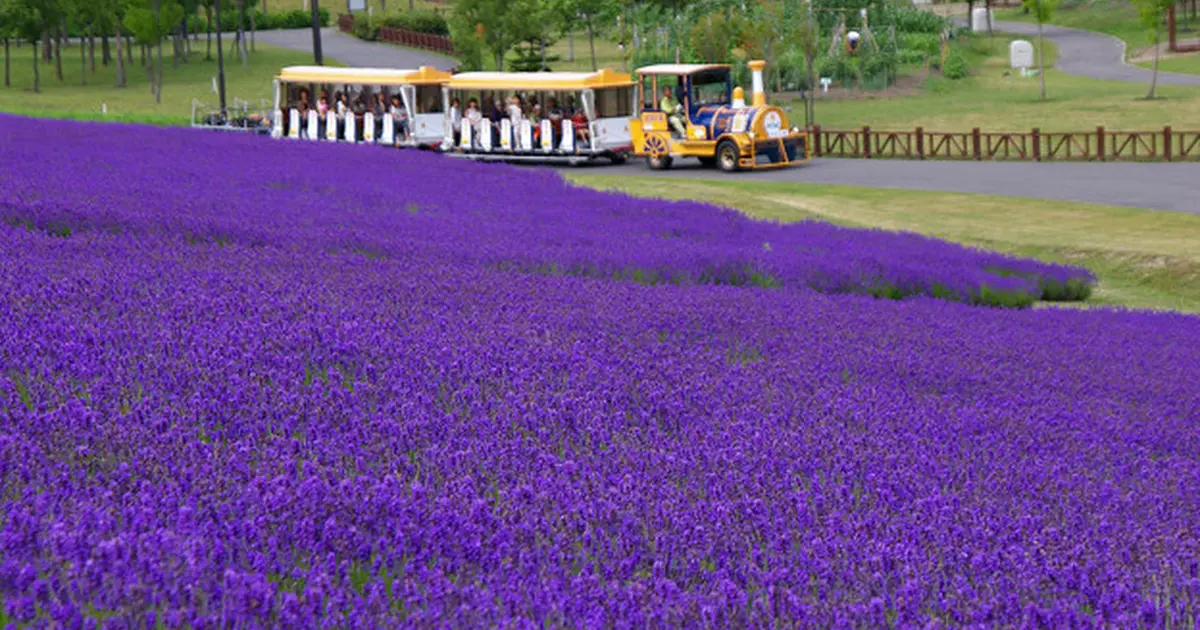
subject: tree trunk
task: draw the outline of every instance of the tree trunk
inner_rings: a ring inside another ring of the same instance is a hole
[[[87,53],[85,45],[84,47],[84,42],[81,38],[79,49],[80,49],[81,67],[81,85],[86,86],[87,70]],[[89,32],[90,34],[90,27]]]
[[[244,27],[245,17],[245,0],[238,0],[238,13],[237,34],[238,52],[244,69],[247,64],[247,59],[248,53],[245,38],[245,31]]]
[[[93,74],[96,70],[95,51],[95,38],[91,28],[89,25],[88,34],[88,45],[90,61],[90,69]]]
[[[124,51],[122,45],[123,41],[118,28],[115,39],[116,41],[116,57],[117,65],[116,88],[124,87],[126,83],[125,76],[125,70]]]
[[[65,17],[63,17],[57,35],[54,39],[54,50],[56,73],[57,78],[61,83],[63,80],[63,75],[61,54],[62,42],[65,35]]]
[[[319,10],[319,0],[312,0],[311,5],[314,61],[316,65],[323,65],[323,58],[321,40]]]
[[[218,25],[216,32],[216,37],[218,69],[218,81],[219,109],[222,118],[224,118],[226,111],[225,82],[222,47],[221,42],[221,30]],[[215,13],[220,16],[221,0],[215,0]],[[313,0],[314,6],[318,0]]]
[[[11,58],[10,49],[10,41],[7,37],[4,38],[5,60],[5,69],[4,84],[6,88],[11,86],[11,81],[10,62]]]
[[[1040,0],[1038,1],[1039,6],[1037,10],[1039,15],[1038,30],[1039,37],[1038,58],[1041,99],[1046,100],[1045,72],[1043,60],[1044,58],[1044,41],[1043,24],[1040,18],[1042,14],[1040,7]]]
[[[40,79],[38,58],[37,49],[38,51],[37,41],[33,41],[33,64],[34,76],[33,93],[40,93]]]
[[[102,63],[105,67],[112,61],[109,40],[109,36],[107,32],[104,32],[101,39]]]
[[[987,13],[987,21],[988,31],[989,37],[994,37],[993,24],[991,6],[991,0],[985,0],[985,6]]]
[[[575,62],[574,45],[574,40],[573,31],[567,33],[568,53],[568,62]]]
[[[594,26],[591,18],[588,19],[587,26],[592,70],[597,71],[597,60],[594,39]]]
[[[250,48],[252,52],[256,52],[255,44],[256,32],[256,10],[252,8],[249,15],[251,31],[250,40]]]
[[[541,64],[540,69],[545,72],[547,68],[546,59],[546,50],[545,41],[539,41],[540,54],[541,58]]]
[[[815,83],[816,79],[815,74],[815,60],[813,55],[806,55],[806,61],[808,81],[808,99],[806,111],[806,120],[808,128],[815,125],[815,101],[816,87]]]
[[[410,11],[414,10],[414,0],[409,0],[409,9]]]
[[[162,51],[162,38],[159,36],[157,44],[157,62],[155,99],[157,104],[161,103],[161,99],[163,74]],[[159,0],[153,0],[153,7],[156,30],[161,29],[161,22],[160,5]]]
[[[134,60],[133,55],[133,51],[132,34],[125,35],[125,48],[127,52],[128,62],[131,66]]]
[[[1160,52],[1159,39],[1159,29],[1157,21],[1156,23],[1153,42],[1154,42],[1154,60],[1151,80],[1148,93],[1146,97],[1147,100],[1153,99],[1155,92]]]
[[[206,16],[206,61],[213,59],[211,53],[212,49],[212,34],[213,30],[212,25],[212,6],[205,6]]]
[[[49,62],[53,60],[53,56],[51,38],[48,30],[43,33],[42,60],[46,62]],[[35,49],[36,51],[36,44]]]

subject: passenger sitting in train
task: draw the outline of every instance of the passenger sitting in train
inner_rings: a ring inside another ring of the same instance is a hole
[[[588,121],[586,115],[583,110],[576,110],[572,118],[573,127],[577,143],[581,145],[586,145],[590,143],[590,138],[588,126]]]
[[[374,118],[375,132],[375,137],[378,138],[382,137],[383,121],[383,116],[388,112],[386,95],[381,91],[376,93],[370,110]]]
[[[681,138],[686,137],[686,132],[682,115],[682,107],[672,94],[671,87],[664,87],[663,92],[663,96],[660,102],[660,109],[667,115],[669,124]]]
[[[317,109],[322,121],[329,110],[329,105],[328,98],[327,94],[323,93],[318,102]]]
[[[518,145],[518,140],[520,136],[520,129],[521,121],[524,120],[524,114],[519,96],[512,96],[509,102],[508,109],[508,115],[511,125],[512,145],[515,149]]]
[[[335,93],[335,107],[336,114],[340,120],[345,117],[349,110],[349,104],[348,95],[339,91]]]
[[[495,147],[499,145],[499,136],[501,125],[501,120],[505,117],[503,104],[501,100],[494,99],[487,117],[491,124],[492,142],[492,146]]]
[[[457,98],[453,98],[450,105],[449,118],[455,146],[459,145],[461,141],[461,125],[462,117],[460,100]]]
[[[559,107],[556,99],[552,97],[547,99],[545,113],[547,118],[551,123],[554,148],[560,146],[561,142],[561,133],[564,116],[563,110]]]
[[[473,146],[479,143],[480,133],[484,130],[482,122],[483,120],[482,112],[479,110],[477,100],[473,98],[468,101],[465,117],[472,131]]]
[[[406,110],[403,106],[399,95],[392,95],[391,104],[389,111],[393,118],[394,131],[395,137],[398,143],[401,139],[408,139],[410,132],[410,128]]]

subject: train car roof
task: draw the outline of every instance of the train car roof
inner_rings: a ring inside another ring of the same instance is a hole
[[[723,69],[729,69],[732,67],[727,64],[657,64],[636,69],[636,73],[640,75],[690,75],[701,71]]]
[[[454,89],[512,89],[535,90],[575,90],[589,88],[624,87],[635,85],[630,74],[617,72],[606,68],[595,72],[469,72],[452,75],[448,86]]]
[[[352,68],[317,66],[292,66],[281,69],[278,80],[297,83],[322,83],[360,85],[379,85],[434,84],[446,83],[450,78],[450,74],[429,66],[424,66],[418,69],[362,68]]]

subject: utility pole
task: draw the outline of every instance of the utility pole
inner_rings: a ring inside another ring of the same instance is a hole
[[[316,65],[323,65],[323,57],[321,43],[319,8],[319,0],[312,0],[311,5],[312,24],[313,36],[313,46],[314,60]]]

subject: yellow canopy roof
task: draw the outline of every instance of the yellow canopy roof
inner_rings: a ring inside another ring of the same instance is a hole
[[[450,78],[450,74],[429,66],[425,66],[418,69],[354,68],[314,66],[293,66],[282,68],[278,80],[291,83],[321,83],[359,85],[392,86],[411,84],[445,84]]]
[[[605,68],[595,72],[470,72],[453,75],[449,82],[449,87],[456,89],[536,90],[576,90],[589,88],[625,87],[635,85],[629,74],[621,73]]]
[[[636,73],[640,75],[690,75],[700,71],[722,69],[728,69],[732,66],[725,64],[660,64],[642,67],[637,69]]]

